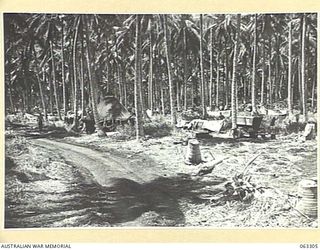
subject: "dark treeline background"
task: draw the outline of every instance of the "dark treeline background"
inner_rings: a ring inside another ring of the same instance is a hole
[[[251,102],[254,112],[257,105],[272,106],[282,101],[290,113],[295,109],[304,114],[316,107],[317,71],[317,15],[312,13],[284,14],[260,14],[236,15],[215,14],[187,15],[110,15],[94,14],[90,15],[64,14],[28,14],[6,13],[4,17],[6,113],[19,111],[30,112],[34,106],[40,107],[45,115],[55,113],[61,120],[69,109],[76,113],[89,105],[97,116],[96,107],[100,95],[115,95],[126,108],[134,107],[137,114],[143,113],[146,109],[171,114],[172,122],[176,123],[176,111],[182,111],[194,106],[202,107],[204,117],[207,109],[229,109],[234,101],[238,105]]]

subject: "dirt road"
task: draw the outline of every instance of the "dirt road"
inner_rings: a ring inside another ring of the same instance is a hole
[[[43,147],[49,150],[57,153],[63,157],[66,161],[72,165],[86,169],[91,173],[95,181],[102,186],[108,186],[112,185],[115,178],[127,178],[133,181],[137,182],[142,183],[151,179],[158,177],[154,172],[152,177],[150,172],[146,171],[146,173],[141,173],[141,169],[139,173],[134,172],[138,169],[128,160],[124,154],[123,157],[118,157],[108,152],[100,152],[87,148],[53,140],[45,139],[37,139],[32,141],[32,144]]]

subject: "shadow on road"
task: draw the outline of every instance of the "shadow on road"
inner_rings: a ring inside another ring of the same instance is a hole
[[[6,211],[6,228],[33,227],[66,227],[64,226],[72,227],[93,226],[95,227],[112,226],[183,226],[185,222],[184,214],[181,205],[181,201],[185,200],[194,203],[201,203],[206,201],[200,198],[200,195],[208,192],[205,187],[221,184],[225,179],[218,177],[208,181],[204,181],[200,179],[194,179],[187,175],[180,175],[170,178],[158,178],[148,183],[140,184],[131,180],[123,178],[113,180],[113,185],[109,187],[104,187],[97,184],[92,184],[88,185],[80,184],[66,192],[60,193],[33,193],[34,201],[45,204],[37,209],[25,207],[18,216],[14,211]],[[153,218],[146,216],[148,212],[153,214]],[[22,212],[31,210],[34,211],[28,213]]]
[[[216,185],[222,183],[225,179],[219,178],[209,182],[205,182],[193,179],[188,175],[181,175],[169,178],[160,177],[148,183],[140,184],[128,179],[115,179],[115,183],[111,189],[107,189],[107,191],[113,191],[114,197],[116,200],[111,209],[113,223],[117,223],[134,220],[146,212],[153,211],[160,215],[163,220],[163,226],[172,226],[183,225],[185,221],[184,215],[180,208],[179,201],[184,200],[188,200],[194,203],[198,203],[205,202],[199,196],[206,191],[201,189],[207,186]]]

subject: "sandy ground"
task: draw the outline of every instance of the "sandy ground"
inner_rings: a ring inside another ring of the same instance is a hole
[[[123,141],[111,136],[102,139],[95,134],[60,138],[37,135],[34,131],[32,137],[19,143],[15,137],[9,138],[6,154],[6,227],[42,227],[123,226],[203,226],[231,228],[236,227],[317,227],[317,220],[302,216],[294,208],[298,200],[297,193],[297,185],[302,179],[316,177],[317,169],[316,160],[317,154],[316,141],[300,142],[297,134],[281,137],[274,140],[254,140],[242,139],[235,141],[231,139],[214,137],[209,139],[199,139],[203,160],[208,160],[226,158],[222,163],[216,166],[212,173],[203,177],[194,176],[203,165],[191,166],[184,163],[186,147],[179,142],[187,135],[183,132],[177,132],[172,136],[147,140],[140,143],[134,140]],[[247,175],[252,176],[252,180],[263,192],[256,192],[253,200],[249,202],[233,200],[221,203],[209,199],[216,194],[220,184],[243,170],[244,165],[256,154],[261,154],[249,167]],[[18,144],[23,145],[22,149],[13,147]]]

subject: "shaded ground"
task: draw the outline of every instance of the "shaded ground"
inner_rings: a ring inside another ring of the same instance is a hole
[[[28,140],[16,136],[17,127],[14,131],[7,130],[6,151],[6,227],[64,227],[101,226],[202,226],[227,227],[316,227],[315,220],[303,217],[293,209],[297,200],[297,185],[300,180],[316,176],[316,141],[300,142],[296,134],[268,141],[229,140],[218,138],[204,139],[200,140],[203,157],[208,159],[229,157],[214,169],[213,173],[204,177],[193,176],[201,166],[188,166],[183,163],[186,147],[176,143],[185,134],[177,133],[173,136],[147,140],[139,144],[134,141],[120,141],[113,137],[100,138],[95,135],[85,135],[78,137],[44,132],[40,134],[31,129],[18,129],[20,135],[30,135]],[[252,176],[254,183],[263,188],[264,193],[257,193],[254,199],[249,203],[234,201],[218,204],[207,198],[219,192],[219,184],[242,171],[244,164],[256,153],[262,153],[249,168],[248,174]]]
[[[23,158],[26,163],[29,157],[39,159],[38,165],[31,158],[32,166],[28,164],[16,166],[9,156],[6,161],[6,227],[38,227],[81,226],[114,226],[132,222],[137,219],[134,225],[148,226],[152,225],[165,226],[179,226],[185,224],[185,217],[179,207],[178,199],[184,198],[196,202],[201,202],[196,191],[206,186],[220,183],[225,179],[219,178],[204,182],[193,180],[190,176],[181,174],[173,177],[161,177],[154,173],[142,172],[141,165],[127,163],[123,165],[117,157],[81,147],[45,139],[37,139],[27,143],[28,154],[23,154],[19,157]],[[68,164],[64,164],[64,158],[68,158]]]

